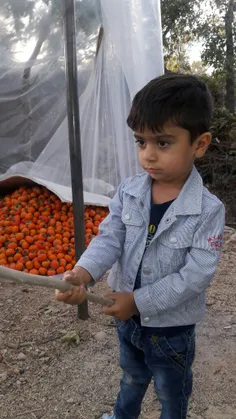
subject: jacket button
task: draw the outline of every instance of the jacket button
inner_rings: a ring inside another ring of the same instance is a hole
[[[172,237],[169,239],[170,243],[174,244],[177,243],[177,238],[176,237]]]
[[[143,268],[143,273],[144,275],[148,275],[152,273],[151,272],[150,268],[146,267]]]
[[[125,217],[126,220],[129,220],[130,219],[130,215],[128,214],[126,214]]]
[[[146,323],[148,323],[150,320],[150,318],[148,317],[146,317],[142,320]]]

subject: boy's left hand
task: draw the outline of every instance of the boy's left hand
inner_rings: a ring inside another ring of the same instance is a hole
[[[122,321],[128,320],[129,319],[134,315],[138,315],[139,313],[136,306],[133,292],[114,292],[107,294],[105,297],[109,298],[113,300],[114,300],[114,304],[110,307],[106,307],[103,309],[104,313],[104,314],[112,316],[117,318]]]

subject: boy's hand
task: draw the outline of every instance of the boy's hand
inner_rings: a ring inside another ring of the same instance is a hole
[[[72,271],[66,271],[62,279],[67,281],[76,286],[70,291],[63,293],[58,290],[57,289],[55,293],[57,301],[63,302],[67,304],[75,305],[80,304],[84,302],[86,298],[86,290],[85,285],[89,284],[90,280],[91,282],[91,277],[89,273],[85,270],[84,269],[79,267],[75,267]]]
[[[133,292],[114,292],[106,295],[104,296],[113,300],[114,300],[114,304],[110,307],[105,307],[103,310],[104,314],[112,316],[117,318],[120,320],[124,321],[129,319],[134,315],[138,315],[139,313],[136,306],[134,298]]]
[[[74,287],[73,290],[63,293],[57,290],[56,291],[56,299],[61,302],[72,305],[77,305],[81,304],[85,301],[86,297],[86,290],[84,285],[82,285],[78,287]]]

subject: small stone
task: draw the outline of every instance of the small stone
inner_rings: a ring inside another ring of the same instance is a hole
[[[3,356],[0,351],[0,364],[3,360]]]
[[[24,361],[26,359],[26,355],[23,353],[21,352],[19,353],[17,358],[19,359],[17,360]]]
[[[223,364],[219,364],[214,367],[213,373],[214,375],[220,373],[225,369],[225,365],[222,363]]]
[[[67,400],[67,403],[72,404],[74,403],[74,399],[72,398],[71,398]]]
[[[4,334],[0,332],[0,348],[4,348]]]
[[[98,332],[95,336],[95,340],[99,341],[100,342],[104,341],[105,339],[106,341],[107,336],[105,332],[103,331]]]
[[[7,373],[1,373],[0,376],[0,383],[2,383],[7,380],[8,376],[7,377]]]
[[[24,322],[29,320],[29,317],[27,316],[23,316],[25,317],[22,317],[21,321]]]
[[[22,383],[20,382],[22,381],[17,380],[16,383],[19,387]]]
[[[44,357],[46,358],[41,358],[41,360],[42,360],[44,364],[48,364],[50,360],[50,357]]]
[[[214,305],[215,301],[213,299],[209,299],[208,301],[207,299],[206,305],[209,306],[210,306]]]

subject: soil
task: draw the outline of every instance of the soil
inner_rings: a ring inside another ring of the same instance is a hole
[[[118,344],[113,319],[103,316],[101,307],[89,304],[90,319],[86,322],[77,319],[77,308],[57,303],[52,292],[45,289],[0,284],[0,419],[101,419],[102,413],[111,411],[115,401],[121,374],[118,364]],[[191,402],[189,415],[189,419],[236,419],[236,393],[235,389],[236,365],[236,309],[235,304],[236,282],[236,240],[231,243],[227,241],[215,279],[207,294],[207,305],[208,311],[204,321],[197,329],[197,354],[194,369],[194,390]],[[146,396],[140,419],[157,419],[160,415],[159,406],[151,386]],[[96,293],[104,294],[107,289],[106,280],[98,284],[95,289]],[[105,332],[105,339],[101,341],[96,340],[96,334],[101,331]],[[72,338],[68,338],[68,332],[74,332]],[[77,344],[71,341],[77,339]]]

